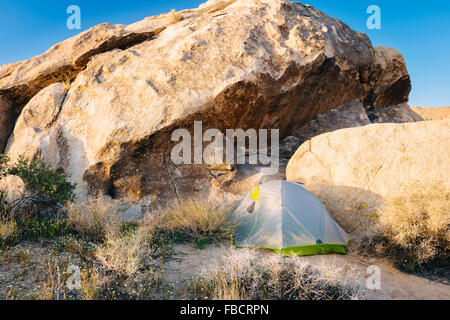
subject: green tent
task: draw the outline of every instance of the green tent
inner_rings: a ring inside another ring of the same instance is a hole
[[[301,184],[284,181],[273,181],[259,184],[247,194],[231,217],[237,225],[235,236],[235,242],[238,247],[259,248],[271,249],[284,256],[299,255],[310,255],[334,253],[345,254],[345,247],[350,239],[349,235],[335,222],[321,202],[311,193],[304,188]]]

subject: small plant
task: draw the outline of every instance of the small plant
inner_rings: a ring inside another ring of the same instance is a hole
[[[67,252],[71,254],[79,256],[84,262],[88,262],[92,261],[95,256],[95,246],[93,243],[85,241],[76,237],[72,235],[68,235],[58,238],[56,242],[58,248],[60,252]]]
[[[24,267],[30,264],[31,257],[29,252],[25,251],[21,249],[16,253],[16,255],[15,257],[22,267]]]
[[[12,238],[16,234],[17,230],[17,224],[13,219],[1,218],[0,219],[0,242]]]
[[[58,81],[62,83],[64,87],[64,88],[67,92],[70,88],[71,84],[73,80],[73,78],[67,73],[63,73],[65,74],[60,75],[58,79]]]
[[[39,293],[39,298],[45,300],[62,300],[66,299],[66,292],[65,283],[67,279],[67,275],[65,275],[63,270],[67,270],[67,266],[63,264],[55,258],[49,257],[43,261],[44,265],[45,265],[44,272],[45,275],[44,280],[41,285],[41,289]]]
[[[74,199],[74,192],[75,186],[67,181],[67,177],[65,174],[55,171],[46,163],[40,158],[30,161],[21,155],[15,164],[7,166],[4,172],[5,175],[13,175],[21,178],[25,186],[25,192],[28,194],[26,199],[42,203],[56,203],[63,204]]]
[[[98,294],[102,285],[101,276],[98,271],[94,268],[90,268],[82,271],[81,274],[81,286],[82,296],[84,300],[94,300]]]
[[[139,229],[131,233],[109,232],[107,235],[104,244],[98,247],[96,254],[96,258],[106,270],[113,271],[118,277],[138,277],[141,270],[148,266],[148,262],[152,260],[150,255],[151,251],[150,245],[151,236],[142,229]]]

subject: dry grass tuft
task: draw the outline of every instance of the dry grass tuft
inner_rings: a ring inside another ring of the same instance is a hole
[[[363,298],[362,282],[358,280],[356,273],[351,273],[355,278],[349,279],[342,269],[335,266],[312,266],[306,259],[297,257],[287,259],[274,255],[261,257],[253,250],[245,249],[235,250],[231,249],[231,253],[224,257],[222,262],[216,270],[197,279],[189,287],[190,298],[226,300],[263,300],[267,299],[284,300],[358,300]]]
[[[84,204],[79,204],[69,203],[66,205],[67,219],[67,223],[68,227],[74,230],[85,239],[91,241],[100,241],[105,237],[108,232],[118,229],[120,225],[120,221],[118,217],[112,214],[113,205],[105,202],[101,199],[91,200]]]
[[[144,268],[149,260],[151,260],[151,251],[150,243],[152,236],[148,231],[142,228],[138,228],[136,231],[129,233],[113,232],[109,232],[106,236],[105,242],[100,246],[98,248],[96,252],[96,258],[106,270],[112,271],[119,276],[130,277],[138,277],[140,274],[140,270]]]
[[[65,284],[67,279],[67,275],[63,271],[67,269],[67,265],[64,265],[56,258],[52,256],[44,260],[43,262],[45,266],[43,272],[44,270],[44,280],[41,285],[41,289],[38,294],[38,298],[44,300],[62,300],[66,299],[66,288]]]
[[[371,243],[378,253],[387,252],[394,256],[407,271],[416,271],[417,267],[428,265],[432,267],[440,261],[448,261],[450,245],[450,192],[440,183],[431,185],[417,184],[403,187],[403,191],[401,195],[388,198],[378,212],[379,236]]]
[[[158,227],[164,230],[175,233],[181,233],[185,235],[189,238],[198,241],[202,241],[210,243],[218,242],[229,239],[233,235],[234,227],[229,220],[231,212],[215,204],[205,201],[200,201],[192,199],[186,199],[168,208],[160,214],[159,218]]]
[[[81,271],[81,286],[82,296],[84,300],[94,300],[97,296],[99,292],[103,285],[102,277],[98,271],[94,268],[89,269]]]
[[[3,218],[5,219],[0,218],[0,240],[6,240],[11,237],[15,235],[17,231],[17,224],[13,219],[9,219]]]

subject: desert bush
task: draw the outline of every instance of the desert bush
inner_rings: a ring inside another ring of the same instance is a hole
[[[234,231],[234,227],[230,221],[230,211],[222,208],[218,205],[205,201],[200,201],[192,199],[187,199],[179,202],[168,208],[159,215],[158,227],[163,230],[177,234],[177,236],[189,240],[193,240],[201,247],[209,243],[217,243],[224,240],[230,239]]]
[[[6,243],[10,245],[17,241],[24,239],[32,240],[37,239],[58,237],[63,235],[68,232],[67,228],[67,224],[64,218],[60,216],[60,210],[65,203],[71,203],[74,199],[74,185],[67,181],[67,176],[60,172],[54,170],[40,158],[30,161],[22,156],[14,163],[10,164],[10,159],[4,155],[0,155],[0,177],[12,175],[18,177],[23,181],[25,189],[21,197],[11,202],[7,202],[6,192],[0,190],[0,202],[1,200],[0,213],[1,231],[4,235],[9,234],[8,239],[2,238],[2,245]]]
[[[59,208],[65,203],[69,201],[73,201],[75,197],[73,192],[76,186],[67,181],[67,176],[63,173],[54,170],[40,158],[31,161],[20,155],[16,163],[10,164],[8,156],[0,155],[0,176],[3,177],[11,175],[20,178],[24,184],[24,192],[21,197],[9,203],[6,201],[5,192],[0,190],[0,198],[2,202],[1,208],[1,216],[6,217],[11,216],[16,217],[20,210],[27,215],[40,214],[44,207],[51,209]]]
[[[313,266],[301,257],[285,258],[274,255],[260,257],[251,249],[232,250],[224,259],[217,269],[191,281],[188,287],[188,297],[198,299],[237,300],[337,300],[362,299],[363,295],[362,286],[354,279],[347,279],[341,268],[334,266]]]
[[[403,187],[400,195],[387,198],[378,213],[378,224],[379,230],[377,235],[362,245],[367,249],[379,254],[390,255],[404,269],[408,271],[420,271],[432,269],[442,264],[447,264],[449,260],[450,238],[450,193],[441,182],[430,185],[416,184]]]
[[[152,235],[142,228],[140,228],[130,233],[114,232],[108,232],[105,240],[103,244],[99,246],[96,252],[96,258],[101,264],[104,269],[111,271],[120,277],[139,277],[141,271],[147,267],[152,263],[151,250],[150,244]]]
[[[17,240],[34,240],[51,239],[63,236],[67,233],[69,233],[65,219],[58,218],[50,219],[34,217],[19,217],[21,218],[16,220],[18,229],[17,234]]]
[[[66,226],[66,222],[61,219],[49,219],[33,217],[25,217],[21,216],[20,218],[4,218],[0,219],[0,248],[12,246],[23,240],[38,241],[46,239],[52,239],[63,236],[69,232]]]
[[[40,158],[30,161],[21,155],[16,163],[6,166],[5,175],[13,175],[21,178],[24,183],[26,193],[28,193],[29,197],[41,202],[55,202],[62,204],[74,200],[74,192],[75,186],[67,181],[67,176],[63,173],[58,172],[54,170]]]

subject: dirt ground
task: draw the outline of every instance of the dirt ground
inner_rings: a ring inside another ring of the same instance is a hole
[[[380,290],[365,290],[365,298],[372,300],[386,299],[391,300],[406,300],[410,299],[425,300],[450,300],[450,285],[430,280],[426,278],[404,273],[392,267],[388,261],[372,258],[368,258],[355,254],[335,255],[302,257],[313,264],[327,265],[331,268],[342,268],[344,273],[357,273],[361,283],[366,284],[366,280],[370,275],[367,270],[369,266],[379,266],[381,273]],[[42,295],[41,279],[46,276],[48,263],[54,258],[54,246],[35,243],[26,243],[15,247],[13,251],[4,252],[0,260],[0,299],[46,299],[46,294]],[[231,251],[229,247],[208,247],[204,249],[197,249],[194,244],[179,244],[174,247],[173,254],[164,266],[163,278],[165,282],[174,288],[174,295],[154,296],[158,299],[165,298],[175,299],[179,297],[176,292],[181,292],[187,280],[194,278],[214,269],[220,265],[222,257]],[[59,261],[65,261],[64,266],[73,263],[80,264],[68,254],[63,257],[59,256]],[[261,259],[274,253],[269,251],[255,250],[255,254]]]
[[[44,299],[48,299],[50,292],[41,286],[50,275],[48,270],[59,271],[62,275],[70,264],[81,265],[80,259],[68,253],[64,254],[56,254],[55,248],[53,244],[41,243],[23,243],[14,247],[7,251],[0,251],[0,300],[9,299],[7,300],[21,299],[25,300]]]
[[[366,280],[371,274],[368,273],[367,268],[372,265],[379,266],[381,273],[380,286],[379,290],[366,290],[366,299],[372,300],[450,300],[450,285],[434,281],[421,277],[404,273],[392,267],[388,262],[378,259],[370,259],[354,254],[350,255],[337,255],[317,256],[303,257],[314,263],[320,263],[343,268],[345,272],[355,272],[355,270],[361,274],[362,282],[366,284]],[[201,250],[197,249],[192,245],[187,244],[183,245],[177,245],[174,249],[174,254],[166,266],[165,273],[165,279],[172,282],[181,285],[182,280],[198,276],[205,272],[212,270],[220,264],[220,258],[230,249],[226,248],[211,247]],[[258,251],[262,259],[266,255],[275,254],[271,252]]]

